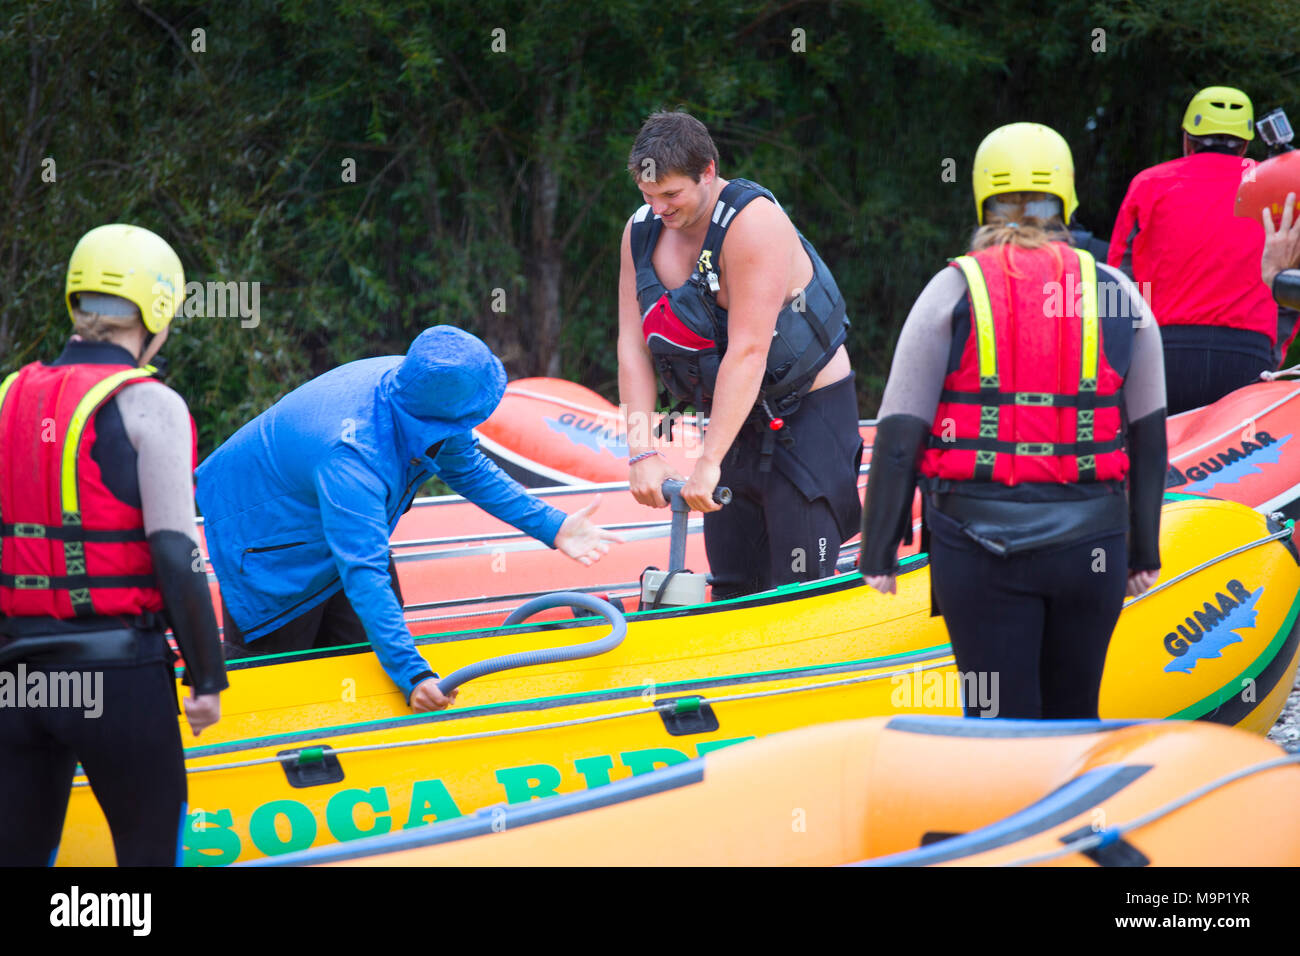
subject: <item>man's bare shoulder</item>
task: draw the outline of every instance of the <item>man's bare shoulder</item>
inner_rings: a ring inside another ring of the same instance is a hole
[[[797,243],[797,232],[788,215],[775,203],[763,196],[759,196],[750,202],[736,215],[727,232],[727,245],[734,251],[752,252],[770,246],[774,240],[786,240],[793,248]]]

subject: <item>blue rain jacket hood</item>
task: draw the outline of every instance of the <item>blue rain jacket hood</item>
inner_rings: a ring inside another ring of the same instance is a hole
[[[386,393],[401,446],[408,458],[421,458],[436,443],[454,434],[467,432],[485,421],[501,402],[505,392],[506,374],[502,364],[480,340],[470,334],[449,326],[428,328],[417,337],[400,363],[386,373],[380,384],[380,393]]]
[[[421,332],[405,355],[350,362],[302,385],[238,431],[197,469],[196,496],[204,517],[207,545],[227,612],[250,644],[345,590],[387,672],[407,694],[433,671],[415,649],[389,578],[389,539],[422,482],[436,472],[455,490],[489,512],[551,546],[566,515],[532,497],[480,453],[471,431],[491,414],[503,397],[507,377],[500,362],[478,338],[447,325]]]

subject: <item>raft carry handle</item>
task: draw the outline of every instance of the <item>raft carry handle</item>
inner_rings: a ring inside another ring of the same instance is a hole
[[[622,642],[627,632],[627,623],[623,613],[606,601],[593,595],[579,592],[563,591],[537,597],[516,608],[503,622],[503,627],[520,623],[539,611],[559,607],[574,606],[584,608],[604,617],[611,626],[611,632],[603,638],[583,644],[516,653],[492,658],[463,667],[438,681],[438,688],[444,694],[469,681],[489,674],[515,668],[592,657],[612,650]]]

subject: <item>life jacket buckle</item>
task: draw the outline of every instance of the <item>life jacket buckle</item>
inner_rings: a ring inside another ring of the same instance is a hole
[[[1023,456],[1052,456],[1055,451],[1055,447],[1052,443],[1032,442],[1020,442],[1016,444],[1016,449],[1015,454]]]

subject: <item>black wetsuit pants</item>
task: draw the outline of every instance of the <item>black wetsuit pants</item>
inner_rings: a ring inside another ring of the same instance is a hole
[[[794,445],[788,448],[777,442],[763,470],[763,431],[746,424],[724,458],[718,485],[730,488],[734,499],[720,510],[704,515],[703,531],[712,579],[712,599],[723,600],[795,582],[815,580],[835,573],[840,545],[859,530],[862,505],[857,484],[862,451],[853,375],[805,396],[797,413],[786,420]]]
[[[1259,381],[1259,373],[1276,367],[1267,336],[1249,331],[1208,326],[1170,326],[1162,328],[1168,415],[1211,404],[1231,392]]]
[[[965,696],[965,716],[1035,719],[1097,719],[1099,691],[1107,650],[1124,598],[1128,575],[1126,534],[1114,533],[1059,548],[998,557],[969,538],[945,515],[928,512],[931,571],[935,596],[947,626]]]
[[[40,671],[46,691],[45,706],[14,706],[14,698],[1,697],[0,716],[0,865],[51,866],[57,853],[76,765],[81,764],[111,830],[118,866],[177,866],[187,799],[187,782],[179,727],[175,679],[171,663],[158,656],[144,663],[98,662],[60,665],[52,662],[0,666],[0,681],[15,681],[25,675],[27,705],[34,705],[35,672]],[[67,706],[66,687],[70,675],[90,675],[90,684],[79,677],[85,692],[75,706]],[[52,688],[61,683],[66,693],[56,702]],[[166,646],[161,633],[156,635],[161,650]]]
[[[309,650],[316,648],[337,647],[369,642],[363,625],[345,593],[341,590],[320,605],[292,619],[277,629],[246,643],[238,626],[229,616],[224,614],[223,638],[226,656],[230,659]],[[393,589],[400,606],[404,603],[394,561],[390,556],[389,570]]]

